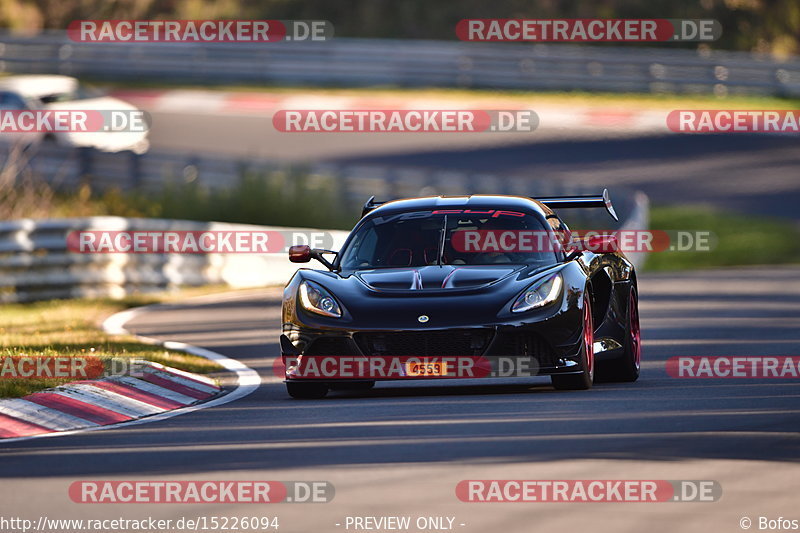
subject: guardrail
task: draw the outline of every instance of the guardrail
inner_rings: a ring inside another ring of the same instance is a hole
[[[652,92],[738,94],[793,96],[800,95],[800,60],[777,61],[765,55],[736,52],[660,48],[593,46],[554,44],[472,43],[455,41],[394,40],[337,38],[327,42],[283,42],[254,44],[238,43],[82,43],[70,41],[64,32],[53,31],[30,37],[0,33],[0,71],[16,73],[57,73],[114,80],[150,80],[211,84],[235,83],[368,86],[373,85],[496,88],[522,90],[597,90],[617,92]]]
[[[57,298],[102,297],[121,298],[127,294],[151,292],[182,286],[194,286],[210,284],[226,284],[233,287],[253,287],[284,284],[298,268],[283,253],[261,254],[224,254],[220,253],[198,254],[152,253],[80,253],[69,250],[67,236],[74,231],[269,231],[326,232],[332,239],[332,249],[339,250],[348,235],[347,231],[323,230],[167,220],[111,217],[89,217],[70,219],[20,220],[0,222],[0,303],[23,302]],[[648,201],[643,192],[630,195],[618,195],[615,204],[621,216],[620,229],[639,230],[648,228]],[[643,253],[628,255],[638,268],[644,260]]]
[[[121,298],[127,294],[157,291],[182,286],[195,286],[211,284],[225,284],[235,288],[284,284],[297,268],[284,253],[255,254],[233,253],[186,254],[166,253],[79,253],[68,250],[67,237],[73,231],[272,231],[325,232],[332,237],[334,249],[340,249],[347,235],[347,231],[323,230],[167,220],[112,217],[90,217],[69,219],[21,220],[0,222],[0,302],[23,302],[56,298],[103,297]]]

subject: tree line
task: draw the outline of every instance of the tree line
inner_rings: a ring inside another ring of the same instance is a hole
[[[664,18],[716,19],[722,24],[723,34],[719,40],[706,46],[716,49],[751,51],[771,54],[781,57],[800,54],[800,0],[491,0],[335,0],[8,0],[0,3],[0,26],[17,30],[64,29],[70,21],[81,19],[321,19],[332,21],[339,37],[355,37],[453,40],[455,23],[464,18]],[[697,43],[671,43],[663,46],[698,47]]]

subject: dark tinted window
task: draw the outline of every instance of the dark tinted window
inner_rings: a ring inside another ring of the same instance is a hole
[[[439,264],[472,265],[514,263],[534,263],[551,264],[557,261],[553,245],[542,244],[541,238],[552,239],[552,232],[544,221],[532,215],[507,211],[488,209],[466,213],[461,210],[419,211],[373,217],[357,229],[347,247],[343,252],[340,265],[343,270],[371,268],[414,267]],[[529,246],[515,246],[526,241]]]

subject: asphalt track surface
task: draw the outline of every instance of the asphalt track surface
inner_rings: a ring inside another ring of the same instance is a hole
[[[529,177],[549,182],[567,182],[612,189],[621,186],[644,191],[657,204],[695,204],[800,220],[800,143],[797,135],[763,135],[741,134],[717,135],[663,134],[633,132],[611,128],[562,129],[543,125],[533,133],[517,134],[495,133],[429,133],[383,134],[323,133],[282,133],[275,131],[268,116],[220,115],[213,116],[151,110],[153,122],[151,141],[153,148],[199,154],[217,153],[230,155],[263,157],[297,163],[321,161],[363,165],[391,165]]]
[[[747,515],[757,524],[758,516],[797,518],[797,481],[800,477],[800,389],[797,380],[708,379],[686,380],[668,377],[664,365],[668,357],[679,355],[796,355],[800,346],[800,271],[792,268],[749,268],[674,274],[646,274],[640,280],[644,358],[642,376],[637,383],[598,385],[590,391],[556,392],[546,378],[461,384],[388,383],[366,393],[332,393],[326,400],[292,401],[272,371],[280,324],[279,289],[225,293],[142,313],[127,325],[135,333],[203,346],[247,363],[262,375],[262,387],[236,402],[151,424],[85,434],[0,445],[3,513],[26,517],[85,518],[253,515],[255,506],[233,506],[74,504],[67,497],[67,486],[77,479],[200,480],[329,480],[336,486],[336,498],[329,504],[281,504],[257,508],[257,515],[278,514],[283,532],[340,531],[347,515],[453,516],[458,531],[651,531],[740,531],[739,520]],[[455,497],[455,485],[463,479],[621,479],[716,480],[722,485],[722,499],[715,503],[502,503],[461,503]]]

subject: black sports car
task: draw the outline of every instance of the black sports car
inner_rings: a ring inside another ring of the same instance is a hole
[[[321,398],[331,389],[370,389],[376,380],[472,378],[549,375],[556,389],[589,389],[597,377],[609,381],[633,381],[638,379],[641,353],[636,275],[633,264],[617,249],[614,235],[597,235],[578,240],[553,209],[603,206],[616,219],[607,191],[602,195],[543,198],[479,195],[456,197],[428,197],[376,203],[372,197],[364,207],[363,215],[339,252],[294,245],[289,252],[291,262],[320,261],[327,270],[300,269],[289,281],[283,294],[281,347],[288,393],[295,398]]]

